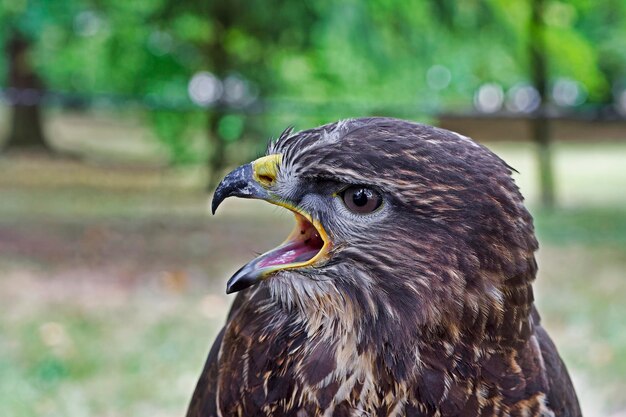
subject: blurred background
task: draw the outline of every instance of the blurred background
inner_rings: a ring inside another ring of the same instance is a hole
[[[400,117],[454,129],[484,143],[520,172],[514,175],[534,216],[541,246],[536,294],[542,317],[572,372],[586,416],[626,416],[626,121],[626,0],[391,0],[345,1],[55,0],[0,0],[0,405],[2,416],[182,416],[209,348],[233,298],[224,295],[225,281],[247,260],[281,242],[292,226],[291,214],[253,201],[227,201],[216,218],[209,218],[207,204],[212,189],[225,171],[262,154],[267,141],[290,125],[303,129],[342,118],[379,115]]]

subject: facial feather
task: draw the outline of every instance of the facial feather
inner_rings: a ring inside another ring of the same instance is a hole
[[[336,245],[327,264],[314,271],[290,271],[287,278],[270,280],[271,291],[288,304],[298,306],[309,315],[312,308],[323,308],[330,314],[341,314],[343,327],[360,329],[362,337],[382,342],[389,337],[372,323],[385,323],[393,334],[411,332],[418,328],[449,327],[453,335],[462,327],[463,309],[492,310],[501,317],[510,291],[505,291],[507,280],[521,277],[527,284],[535,277],[534,252],[536,245],[532,232],[532,219],[522,205],[522,197],[510,177],[511,169],[488,150],[463,136],[435,128],[389,119],[361,119],[345,121],[298,133],[286,132],[268,147],[268,154],[281,153],[284,162],[280,175],[286,186],[274,191],[294,200],[294,187],[311,192],[316,198],[327,198],[334,191],[315,188],[317,183],[356,184],[377,187],[383,194],[385,204],[380,214],[358,218],[337,215],[337,206],[308,205],[331,233]],[[344,305],[356,310],[345,315]],[[302,196],[295,196],[298,202],[306,199]]]

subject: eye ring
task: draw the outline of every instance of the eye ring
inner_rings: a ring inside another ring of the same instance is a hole
[[[377,190],[364,186],[349,186],[339,193],[340,196],[344,205],[350,212],[361,215],[369,214],[380,208],[383,200],[381,195]]]

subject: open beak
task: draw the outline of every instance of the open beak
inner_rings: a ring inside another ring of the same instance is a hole
[[[275,273],[282,270],[311,267],[318,265],[326,259],[331,245],[329,237],[319,221],[313,219],[311,215],[286,201],[279,198],[271,192],[271,187],[276,183],[281,160],[280,155],[269,155],[237,168],[226,176],[218,186],[214,194],[212,202],[213,214],[224,199],[232,196],[244,198],[261,199],[273,204],[284,207],[294,212],[296,220],[295,228],[281,245],[261,255],[244,266],[231,277],[227,284],[226,292],[230,294],[247,288],[271,276]]]

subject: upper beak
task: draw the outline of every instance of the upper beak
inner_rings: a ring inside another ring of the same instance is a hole
[[[215,214],[215,212],[224,199],[232,196],[244,198],[249,198],[262,199],[268,201],[271,197],[267,189],[276,182],[278,174],[278,168],[281,162],[281,154],[274,154],[262,157],[250,163],[244,165],[236,169],[230,173],[223,179],[215,190],[212,202],[212,213]]]
[[[252,162],[239,167],[227,175],[219,184],[214,193],[211,206],[213,215],[219,206],[226,198],[231,197],[251,198],[267,200],[270,197],[268,191],[261,186],[253,177],[253,169]]]

